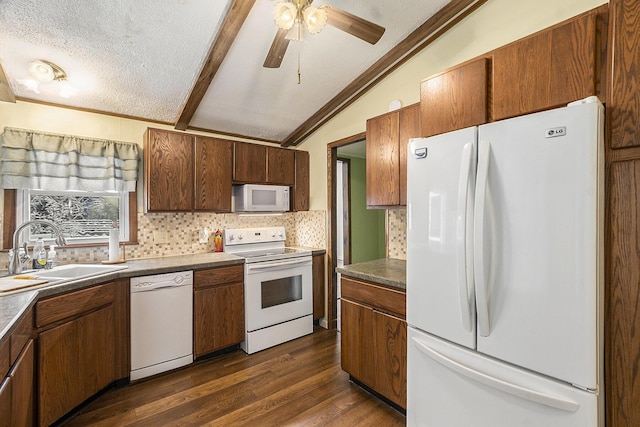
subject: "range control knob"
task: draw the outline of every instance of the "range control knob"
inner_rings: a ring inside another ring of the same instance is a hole
[[[235,239],[235,235],[234,234],[230,234],[228,237],[229,242],[230,241],[233,241]]]

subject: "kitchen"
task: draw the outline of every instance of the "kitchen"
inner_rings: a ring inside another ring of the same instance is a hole
[[[551,2],[544,8],[539,3],[514,6],[507,2],[489,1],[475,12],[395,72],[298,146],[310,153],[310,211],[286,213],[279,221],[273,217],[241,217],[231,214],[212,215],[195,213],[175,214],[144,214],[142,194],[139,190],[138,217],[139,247],[127,248],[128,258],[192,253],[196,247],[201,253],[212,249],[197,243],[197,232],[205,227],[211,229],[217,226],[223,228],[268,226],[284,222],[287,229],[288,245],[328,248],[326,224],[327,206],[326,144],[363,131],[367,119],[384,113],[391,99],[401,99],[406,106],[419,100],[418,84],[423,79],[510,42],[602,4],[598,2],[589,5],[577,4],[560,10]],[[0,126],[42,130],[56,133],[73,134],[135,142],[142,147],[142,136],[148,127],[172,128],[164,125],[20,101],[15,104],[0,103]],[[617,235],[611,252],[621,260],[623,269],[611,273],[616,275],[606,280],[617,284],[615,297],[621,306],[608,308],[620,323],[620,329],[616,335],[609,334],[608,349],[614,362],[619,359],[626,359],[634,347],[634,342],[629,326],[637,321],[628,306],[633,300],[633,290],[625,288],[635,275],[623,271],[634,263],[630,255],[624,251],[626,239],[635,238],[634,228],[613,229]],[[623,417],[634,417],[632,383],[624,375],[629,369],[620,367],[615,382],[607,382],[607,394],[612,384],[620,388],[615,405],[619,410],[608,410],[609,425],[624,425]],[[90,249],[62,250],[59,255],[61,262],[96,262],[106,258],[106,252],[95,254]],[[176,242],[156,244],[152,236],[155,230],[169,230],[177,236]],[[626,174],[634,172],[623,163],[618,163],[610,179],[623,183],[629,179]],[[612,158],[622,162],[634,158],[633,144],[626,142],[621,147],[630,146],[629,150],[611,154]],[[620,200],[614,199],[618,209],[633,209],[622,202],[634,194],[632,189],[621,187]],[[504,25],[496,26],[493,19],[502,14],[510,17]],[[622,215],[617,221],[619,227],[627,227]],[[403,253],[395,248],[390,248],[391,253]]]

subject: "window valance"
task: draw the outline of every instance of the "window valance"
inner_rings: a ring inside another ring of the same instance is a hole
[[[64,190],[99,191],[135,191],[138,166],[138,148],[137,144],[67,135],[51,134],[7,127],[0,136],[1,154],[0,174],[2,178],[2,189],[37,189],[49,191]]]

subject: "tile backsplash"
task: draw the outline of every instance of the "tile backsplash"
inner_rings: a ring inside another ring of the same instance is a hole
[[[388,238],[388,257],[399,259],[406,260],[406,211],[405,209],[390,209],[388,212],[387,232]]]
[[[325,249],[326,243],[326,211],[291,212],[276,216],[202,213],[138,213],[138,244],[125,247],[127,259],[145,258],[210,252],[214,250],[213,233],[217,229],[238,228],[251,227],[285,226],[286,235],[286,246],[302,246]],[[64,248],[56,249],[59,263],[93,263],[108,259],[108,248],[104,246],[92,247]],[[154,231],[167,231],[169,243],[157,244],[154,240]],[[206,244],[199,244],[197,235],[206,226],[211,234]],[[0,260],[0,268],[6,269],[8,253],[2,252]]]

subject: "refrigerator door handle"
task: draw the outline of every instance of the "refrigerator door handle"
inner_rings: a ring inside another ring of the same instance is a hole
[[[469,182],[471,172],[473,143],[469,142],[463,147],[458,188],[457,215],[457,271],[460,307],[463,327],[470,332],[472,331],[472,324],[469,291],[469,283],[472,278],[467,273],[467,265],[470,260],[467,259],[467,226],[468,206]]]
[[[485,278],[484,229],[484,222],[486,193],[488,182],[488,175],[490,155],[490,143],[487,141],[479,141],[479,147],[475,197],[474,216],[474,268],[475,290],[477,306],[478,330],[479,335],[485,337],[490,336],[490,322],[487,289],[487,284]]]
[[[426,355],[443,366],[457,373],[477,382],[522,399],[527,400],[568,412],[575,412],[579,409],[580,404],[564,397],[554,395],[533,389],[524,385],[511,382],[498,378],[474,368],[468,366],[434,349],[424,342],[414,337],[412,339],[417,348]]]

